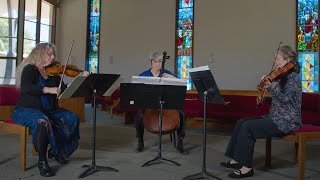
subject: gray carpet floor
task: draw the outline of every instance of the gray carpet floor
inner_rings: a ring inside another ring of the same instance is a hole
[[[128,179],[132,180],[139,179],[154,180],[161,179],[181,179],[186,176],[196,173],[201,172],[202,160],[202,137],[201,130],[193,129],[187,129],[187,134],[185,140],[186,155],[176,152],[168,134],[163,136],[162,156],[167,159],[175,161],[181,164],[181,166],[176,166],[165,162],[147,167],[141,167],[145,162],[154,158],[158,153],[158,136],[147,132],[145,134],[145,150],[142,152],[135,152],[136,145],[135,130],[132,125],[126,126],[123,125],[123,119],[120,115],[110,119],[109,114],[103,111],[97,111],[97,120],[98,124],[97,128],[96,147],[96,164],[100,166],[105,166],[115,168],[120,172],[102,171],[92,174],[84,179]],[[264,166],[265,148],[265,140],[258,140],[255,147],[254,160],[255,175],[249,179],[297,179],[298,172],[297,165],[293,163],[294,145],[291,143],[277,139],[273,141],[272,158],[272,168],[267,168]],[[39,174],[37,166],[37,156],[31,156],[32,145],[30,136],[28,139],[27,150],[27,164],[28,170],[24,172],[19,171],[19,136],[8,134],[0,134],[0,179],[44,179]],[[86,122],[82,123],[80,129],[81,137],[78,150],[70,157],[70,163],[66,165],[61,165],[53,160],[49,160],[50,166],[54,169],[56,176],[45,179],[76,179],[85,169],[81,165],[91,164],[92,150],[92,127],[91,112],[90,108],[86,108]],[[206,167],[207,171],[222,179],[229,179],[227,174],[233,171],[222,167],[218,163],[228,160],[224,155],[224,152],[230,137],[228,133],[210,131],[207,137],[207,146]],[[306,145],[305,179],[320,179],[320,145],[316,143]]]

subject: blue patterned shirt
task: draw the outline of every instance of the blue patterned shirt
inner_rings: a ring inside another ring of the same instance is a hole
[[[147,70],[141,73],[139,76],[153,77],[153,75],[151,71],[151,69]],[[173,75],[171,72],[165,69],[161,70],[158,77],[163,77],[161,76],[165,73],[172,75]]]
[[[282,90],[278,83],[275,87],[268,87],[267,90],[271,93],[272,97],[271,105],[268,117],[272,119],[278,129],[284,133],[289,133],[293,131],[297,130],[301,128],[301,108],[302,94],[301,81],[299,77],[299,74],[295,73],[290,73],[287,77],[287,81]]]

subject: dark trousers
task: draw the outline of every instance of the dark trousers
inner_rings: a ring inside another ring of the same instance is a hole
[[[143,115],[143,111],[139,111],[136,115],[135,118],[136,136],[138,138],[144,139],[143,138],[144,132]],[[179,112],[180,124],[179,128],[177,129],[177,133],[178,139],[183,139],[185,135],[185,116],[183,111],[177,111]]]
[[[276,126],[271,119],[262,117],[252,117],[250,118],[245,118],[238,121],[237,122],[232,135],[225,153],[225,156],[232,158],[243,166],[250,168],[252,167],[252,162],[254,150],[254,146],[257,139],[263,139],[271,137],[279,137],[283,135],[283,134]]]

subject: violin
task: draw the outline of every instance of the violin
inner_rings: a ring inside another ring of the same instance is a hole
[[[50,65],[45,68],[47,75],[52,76],[58,76],[63,73],[67,76],[72,77],[76,77],[79,73],[85,71],[83,70],[79,70],[77,66],[69,64],[65,65],[62,65],[60,62],[56,61],[54,63]],[[64,68],[66,67],[65,72],[64,72]]]
[[[268,75],[265,77],[263,79],[257,87],[257,88],[259,91],[263,91],[265,88],[267,82],[269,81],[271,82],[276,81],[283,78],[289,74],[290,73],[294,71],[295,67],[292,63],[289,62],[284,66],[273,71]]]
[[[163,109],[162,114],[162,128],[161,130],[162,134],[169,134],[175,131],[180,125],[180,118],[179,113],[177,110],[173,109]],[[152,133],[157,134],[160,132],[159,121],[160,115],[160,110],[158,109],[148,109],[144,111],[143,120],[144,126],[148,131]],[[167,54],[164,50],[163,55],[162,68],[160,71],[160,76],[163,73],[165,60],[169,58],[170,57],[165,55]]]

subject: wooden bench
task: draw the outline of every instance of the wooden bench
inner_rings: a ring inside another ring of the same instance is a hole
[[[305,143],[308,142],[319,142],[320,140],[320,127],[311,125],[308,125],[304,124],[300,129],[288,135],[283,137],[282,139],[295,143],[295,151],[294,162],[299,164],[298,165],[299,173],[298,178],[299,180],[303,180],[304,178],[304,171],[305,151]],[[265,164],[267,167],[271,167],[271,138],[270,138],[266,140],[266,151]]]

